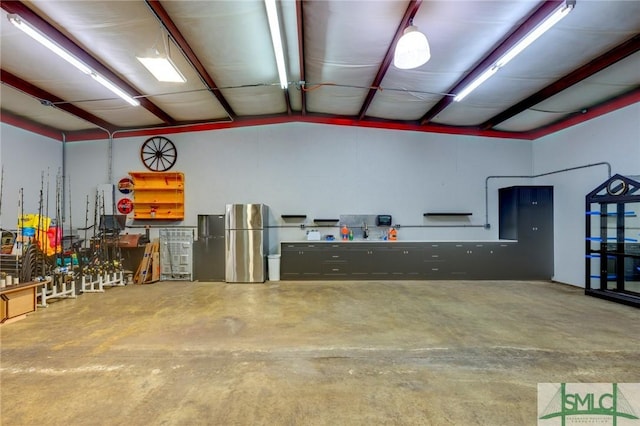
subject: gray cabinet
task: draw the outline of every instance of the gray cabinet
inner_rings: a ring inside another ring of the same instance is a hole
[[[440,243],[425,243],[423,247],[423,275],[424,279],[444,279],[448,278],[449,272],[447,269],[448,261],[451,257],[445,253],[446,247],[445,249],[446,244]]]
[[[514,279],[510,274],[510,269],[506,268],[514,254],[517,246],[516,242],[449,242],[437,244],[437,251],[431,256],[436,256],[439,261],[437,274],[429,278],[452,279]]]
[[[500,239],[510,239],[522,242],[532,242],[538,244],[548,244],[553,242],[553,186],[514,186],[499,189],[499,233]]]
[[[348,250],[350,279],[390,279],[390,270],[391,260],[389,257],[390,248],[384,243],[376,243],[350,244]]]
[[[305,244],[292,243],[290,244],[282,244],[281,251],[281,275],[283,279],[288,280],[313,279],[320,279],[322,275],[322,248],[315,244]]]
[[[472,272],[470,269],[470,265],[472,261],[471,257],[473,253],[472,245],[469,243],[448,243],[443,246],[443,251],[446,257],[451,260],[447,264],[446,271],[449,276],[448,278],[457,279],[470,279]]]
[[[408,280],[433,279],[534,279],[527,272],[512,266],[520,257],[519,242],[489,241],[491,242],[352,242],[282,243],[281,276],[286,280],[385,280],[389,279]]]
[[[553,261],[553,186],[516,186],[499,189],[499,233],[500,239],[518,240],[517,252],[512,260],[511,267],[516,278],[529,279],[548,279],[552,277],[554,268]]]
[[[392,245],[388,251],[389,267],[391,274],[390,278],[407,279],[423,279],[424,271],[424,251],[421,243],[412,244],[402,243],[391,243]]]
[[[370,242],[365,243],[348,243],[348,250],[349,269],[352,279],[424,279],[424,249],[422,243]]]
[[[514,273],[512,266],[514,259],[518,254],[518,242],[492,242],[485,245],[485,250],[483,262],[486,262],[486,267],[482,272],[482,279],[491,279],[495,280],[508,279],[530,279]]]
[[[469,268],[472,273],[472,279],[510,279],[510,271],[509,267],[510,259],[515,252],[517,247],[517,243],[497,243],[492,242],[488,243],[475,243],[471,249],[471,264]]]
[[[326,243],[322,246],[324,249],[319,257],[322,264],[322,274],[324,279],[348,279],[349,272],[348,261],[348,255],[347,248],[339,243]]]

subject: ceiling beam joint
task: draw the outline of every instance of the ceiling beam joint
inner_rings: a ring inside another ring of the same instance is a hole
[[[216,98],[226,113],[229,118],[233,119],[237,118],[236,114],[200,60],[167,12],[158,0],[145,0],[146,4],[166,31],[182,52],[184,56],[194,69],[195,69],[201,80],[207,88]]]
[[[450,94],[456,94],[482,74],[494,63],[506,53],[541,22],[545,20],[559,5],[563,4],[565,0],[543,0],[538,8],[520,25],[511,31],[502,41],[498,43],[494,49],[477,63],[466,75],[446,92]],[[454,96],[449,95],[444,97],[438,102],[428,111],[424,114],[420,121],[422,125],[426,124],[454,102]]]
[[[0,6],[8,13],[14,13],[18,15],[55,43],[94,71],[114,84],[127,91],[128,94],[140,101],[141,106],[146,109],[167,124],[172,124],[176,121],[165,112],[149,100],[127,82],[104,65],[94,57],[48,22],[42,18],[20,1],[3,1]]]
[[[366,113],[374,98],[381,84],[383,79],[391,64],[394,56],[394,50],[405,29],[413,19],[421,6],[422,0],[411,0],[397,29],[384,57],[376,75],[373,81],[369,86],[369,90],[358,115],[359,119],[361,120],[365,117]]]

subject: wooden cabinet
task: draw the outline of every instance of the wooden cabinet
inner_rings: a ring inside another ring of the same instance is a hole
[[[184,174],[179,172],[129,172],[133,179],[134,193],[134,219],[149,220],[184,220]]]

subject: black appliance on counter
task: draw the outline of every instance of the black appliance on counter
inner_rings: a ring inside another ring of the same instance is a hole
[[[390,227],[392,224],[392,216],[390,215],[377,215],[376,220],[376,225],[379,226],[386,226]]]

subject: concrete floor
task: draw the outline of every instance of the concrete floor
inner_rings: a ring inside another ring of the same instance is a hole
[[[281,282],[254,285],[215,283],[165,282],[108,289],[105,294],[84,294],[73,300],[59,300],[18,322],[1,326],[1,425],[21,425],[527,425],[537,423],[537,383],[542,382],[640,382],[640,317],[637,309],[582,295],[582,289],[546,282],[437,281],[402,282]]]

